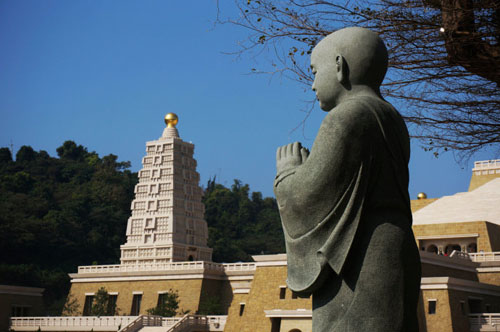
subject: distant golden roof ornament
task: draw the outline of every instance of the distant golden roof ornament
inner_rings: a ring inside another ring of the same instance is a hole
[[[174,113],[168,113],[165,117],[165,122],[167,126],[167,128],[175,128],[178,122],[178,116]]]
[[[423,192],[419,192],[421,193],[418,193],[417,197],[419,200],[423,199],[427,199],[427,194]]]

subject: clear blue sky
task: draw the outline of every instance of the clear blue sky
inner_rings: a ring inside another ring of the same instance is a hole
[[[196,143],[195,153],[202,185],[215,174],[221,183],[231,185],[235,178],[249,184],[253,191],[261,191],[266,196],[272,195],[272,184],[275,172],[275,147],[297,140],[310,147],[324,114],[317,106],[303,131],[290,132],[303,120],[303,101],[314,97],[312,93],[293,82],[265,76],[249,75],[250,69],[267,63],[265,59],[238,58],[223,53],[237,50],[237,42],[246,37],[246,31],[227,25],[213,27],[217,12],[214,0],[194,1],[160,1],[0,0],[0,147],[13,145],[16,152],[21,145],[30,145],[36,150],[45,150],[56,157],[55,150],[66,140],[72,140],[103,156],[112,153],[132,162],[132,171],[140,170],[146,141],[159,138],[164,127],[163,116],[169,112],[178,113],[180,120],[178,127],[182,139]],[[472,164],[458,164],[451,153],[435,158],[431,153],[425,152],[414,141],[410,171],[411,177],[410,194],[414,199],[419,191],[425,191],[431,198],[467,190]],[[221,13],[225,16],[237,15],[232,1],[221,1]],[[494,157],[486,151],[475,156],[476,161]]]

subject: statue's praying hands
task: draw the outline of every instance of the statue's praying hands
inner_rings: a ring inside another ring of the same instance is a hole
[[[282,146],[277,149],[276,156],[277,174],[279,175],[285,171],[293,169],[301,165],[306,161],[309,154],[309,149],[302,147],[301,142],[296,142],[286,145]]]

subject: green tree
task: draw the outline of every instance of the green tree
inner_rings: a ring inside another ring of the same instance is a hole
[[[12,162],[12,154],[9,148],[7,148],[3,147],[5,148],[0,148],[0,163],[5,163]]]
[[[19,150],[16,155],[16,161],[19,162],[30,162],[36,159],[36,152],[31,148],[33,147],[23,145]]]
[[[172,317],[177,315],[179,308],[179,300],[178,291],[174,291],[170,288],[169,292],[163,293],[159,295],[158,303],[156,307],[147,309],[147,313],[151,315],[156,315],[166,317]]]
[[[97,290],[97,291],[94,296],[94,299],[92,303],[92,307],[90,310],[90,314],[93,316],[106,316],[108,305],[109,299],[109,295],[107,290],[103,287],[102,287]]]
[[[116,304],[112,301],[110,296],[105,288],[101,286],[95,294],[91,310],[91,315],[98,316],[112,316],[116,314]]]
[[[64,303],[64,305],[62,311],[62,315],[65,316],[75,316],[79,313],[80,307],[80,306],[77,300],[72,293],[69,293]]]
[[[130,214],[130,202],[133,198],[137,175],[126,169],[131,163],[118,161],[117,155],[110,155],[100,158],[96,152],[87,152],[86,148],[71,141],[67,141],[57,149],[61,158],[54,158],[44,151],[35,152],[30,146],[24,146],[17,152],[15,162],[10,157],[10,151],[6,148],[0,149],[0,283],[44,287],[47,313],[53,315],[60,315],[70,285],[68,274],[75,271],[78,265],[87,265],[97,261],[102,264],[119,262],[119,247],[125,240],[126,221]]]
[[[64,142],[62,146],[56,149],[58,155],[61,159],[72,160],[76,160],[80,161],[84,159],[87,155],[88,153],[86,148],[80,145],[78,145],[73,141],[68,140]]]
[[[258,192],[251,193],[248,184],[243,185],[240,180],[235,180],[230,189],[216,183],[215,178],[208,180],[203,199],[205,206],[205,219],[208,225],[209,231],[208,245],[213,249],[213,260],[219,262],[249,261],[252,254],[270,253],[280,253],[285,251],[283,234],[277,205],[274,198],[262,198],[262,194]]]

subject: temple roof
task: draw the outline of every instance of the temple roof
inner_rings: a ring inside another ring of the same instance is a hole
[[[486,183],[473,191],[467,192],[462,192],[449,196],[445,196],[413,213],[413,225],[426,224],[453,223],[458,222],[487,221],[500,225],[500,177]]]

